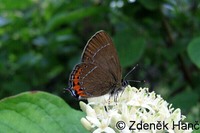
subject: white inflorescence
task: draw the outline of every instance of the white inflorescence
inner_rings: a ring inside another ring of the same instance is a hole
[[[181,109],[175,109],[171,107],[172,105],[163,100],[160,95],[156,95],[155,92],[149,92],[147,88],[142,88],[138,89],[130,86],[127,86],[122,94],[119,94],[117,98],[117,102],[108,94],[100,97],[90,98],[88,100],[88,104],[83,103],[85,102],[80,102],[80,106],[82,110],[86,113],[86,117],[81,119],[81,122],[86,129],[94,133],[102,133],[100,132],[112,133],[123,132],[121,133],[143,132],[141,133],[147,132],[154,133],[158,132],[181,133],[188,133],[193,131],[191,130],[185,130],[177,129],[177,125],[174,129],[172,123],[176,124],[186,118],[181,113]],[[149,128],[151,127],[143,128],[145,127],[139,128],[137,126],[138,122],[139,123],[150,125],[151,122],[161,128]],[[168,123],[167,128],[161,127],[165,124],[162,123]],[[120,125],[119,122],[123,121],[124,123]],[[133,121],[135,123],[133,126]]]

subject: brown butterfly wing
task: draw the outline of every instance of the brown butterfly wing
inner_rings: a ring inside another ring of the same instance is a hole
[[[84,49],[82,56],[82,62],[79,64],[75,66],[74,70],[71,74],[69,81],[69,83],[71,86],[70,92],[75,96],[81,98],[97,97],[105,94],[115,92],[116,89],[120,89],[121,87],[121,68],[117,54],[116,50],[111,39],[108,35],[108,34],[103,31],[99,31],[93,36],[91,38],[88,42]]]
[[[96,65],[111,74],[116,81],[121,82],[122,75],[121,70],[120,62],[118,57],[117,52],[113,44],[112,40],[109,35],[105,32],[101,30],[101,31],[98,32],[93,36],[91,38],[87,43],[87,45],[86,45],[82,55],[82,62],[88,62]]]
[[[77,72],[79,73],[78,76],[79,77],[78,79],[79,83],[78,84],[74,84],[74,89],[78,95],[79,96],[82,98],[95,97],[103,95],[107,93],[109,93],[110,90],[112,90],[112,83],[114,83],[115,82],[111,75],[110,75],[105,71],[99,67],[93,64],[89,63],[80,63],[82,64],[78,64],[75,68],[77,74]],[[73,82],[76,80],[72,79],[71,82]]]
[[[96,67],[93,71],[90,72],[90,76],[87,76],[84,80],[83,88],[85,88],[85,90],[84,91],[88,94],[86,95],[97,96],[103,95],[121,87],[121,78],[122,80],[121,68],[116,49],[115,48],[111,39],[107,33],[103,31],[99,31],[93,36],[91,38],[87,43],[83,52],[82,57],[82,62],[86,63],[90,66],[93,65]]]

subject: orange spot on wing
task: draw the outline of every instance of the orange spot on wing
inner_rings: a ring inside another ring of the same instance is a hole
[[[79,91],[81,87],[78,85],[77,85],[73,87],[76,91]]]
[[[80,85],[77,85],[72,88],[77,92],[77,94],[80,96],[86,96],[86,95],[83,90],[82,91]]]
[[[76,93],[80,96],[86,96],[86,95],[83,91],[79,91]]]
[[[77,93],[79,96],[85,97],[86,95],[82,89],[81,91],[81,86],[79,84],[79,79],[82,69],[80,68],[75,72],[73,82],[74,85],[73,88]]]
[[[78,79],[80,75],[82,69],[80,67],[75,74],[74,77],[74,79]]]
[[[78,79],[73,79],[73,81],[78,82],[80,80]]]
[[[73,82],[75,85],[78,85],[79,79],[74,79]]]
[[[79,81],[79,77],[81,72],[81,68],[79,68],[74,75],[73,83],[74,85],[73,89],[77,91],[77,92],[80,91],[80,87],[81,88],[79,84],[78,85]]]

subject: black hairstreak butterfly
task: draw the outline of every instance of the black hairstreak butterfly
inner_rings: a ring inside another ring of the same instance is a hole
[[[90,38],[85,47],[83,51],[81,59],[81,63],[76,65],[73,70],[69,78],[69,88],[67,88],[73,96],[79,98],[77,99],[81,99],[101,96],[105,94],[110,93],[111,95],[118,94],[118,92],[124,90],[124,89],[128,84],[128,82],[122,79],[122,72],[120,64],[116,50],[111,39],[107,33],[105,31],[101,30],[96,33]]]

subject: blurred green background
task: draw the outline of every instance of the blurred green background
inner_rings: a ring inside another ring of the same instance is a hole
[[[0,99],[27,91],[36,90],[40,90],[52,93],[61,97],[74,108],[78,109],[78,100],[74,99],[68,92],[63,93],[64,89],[68,86],[68,78],[75,64],[79,62],[82,51],[87,41],[93,34],[99,30],[104,30],[109,33],[115,43],[123,70],[123,76],[133,67],[137,64],[140,66],[127,78],[134,80],[144,80],[147,82],[137,83],[131,82],[130,85],[138,87],[149,87],[151,91],[155,91],[159,94],[176,108],[181,108],[183,114],[187,116],[187,120],[193,122],[200,119],[200,48],[200,3],[196,0],[162,0],[158,1],[154,0],[66,0],[50,0],[46,1],[38,0],[22,0],[18,1],[8,0],[0,0]]]

